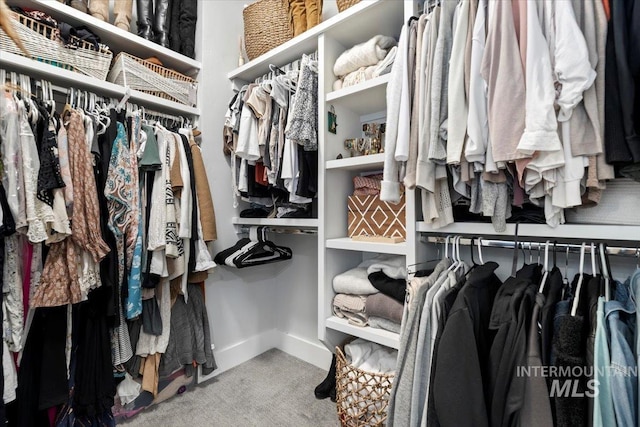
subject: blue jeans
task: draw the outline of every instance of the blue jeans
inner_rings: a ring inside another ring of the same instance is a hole
[[[634,353],[636,324],[636,311],[635,304],[630,295],[629,291],[630,279],[623,283],[616,282],[615,300],[606,302],[604,306],[606,325],[610,337],[611,373],[610,378],[611,392],[615,413],[618,425],[625,426],[636,425],[637,421],[638,390],[637,365]]]

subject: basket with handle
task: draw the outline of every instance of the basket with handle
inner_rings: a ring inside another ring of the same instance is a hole
[[[108,77],[108,81],[136,90],[186,105],[195,106],[197,101],[197,81],[189,77],[144,59],[138,58],[122,51],[116,57]]]
[[[12,11],[10,15],[15,30],[32,59],[75,72],[96,78],[104,81],[107,76],[113,55],[107,46],[100,44],[98,49],[91,43],[72,36],[69,45],[64,45],[60,38],[58,29],[29,17]],[[22,56],[26,56],[24,52],[16,45],[4,31],[0,29],[0,51],[13,53]]]
[[[388,374],[364,371],[350,364],[343,353],[345,342],[343,345],[336,347],[336,397],[338,417],[342,426],[347,427],[382,426],[386,424],[388,402],[394,377],[394,374]]]
[[[289,11],[289,4],[287,0],[259,0],[247,6],[243,11],[244,29],[244,40],[247,57],[251,60],[263,54],[293,38],[293,27]]]
[[[353,6],[361,1],[359,0],[338,0],[336,1],[339,12],[342,12],[352,6]]]

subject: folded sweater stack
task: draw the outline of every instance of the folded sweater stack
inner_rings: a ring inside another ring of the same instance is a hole
[[[364,261],[356,267],[334,277],[333,282],[333,287],[336,294],[333,301],[333,312],[335,316],[346,319],[352,324],[358,326],[369,326],[399,332],[406,289],[406,275],[405,260],[403,256],[381,255]]]
[[[334,84],[333,89],[338,90],[390,72],[393,63],[395,59],[397,48],[397,43],[394,38],[381,35],[377,35],[366,42],[359,44],[344,52],[339,56],[334,65],[334,73],[338,78]]]

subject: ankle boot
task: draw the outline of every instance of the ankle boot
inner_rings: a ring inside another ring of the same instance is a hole
[[[158,44],[164,47],[169,47],[169,15],[168,11],[169,7],[169,0],[156,0],[155,16],[154,23],[154,41]]]
[[[91,15],[96,18],[102,21],[109,22],[109,0],[91,0],[89,3],[88,9]]]
[[[315,388],[314,392],[317,399],[324,399],[333,396],[331,400],[335,399],[336,377],[336,357],[334,353],[332,360],[330,368],[326,378]]]
[[[153,40],[152,26],[152,22],[154,22],[153,4],[153,0],[136,0],[137,12],[137,24],[138,36],[148,40]]]
[[[322,13],[323,1],[321,0],[305,0],[306,29],[307,31],[320,23]]]
[[[129,32],[130,29],[130,23],[132,15],[133,0],[114,0],[114,25],[119,28]]]
[[[301,34],[307,29],[307,24],[305,10],[305,0],[289,0],[289,11],[291,18],[293,26],[294,32],[294,36]]]

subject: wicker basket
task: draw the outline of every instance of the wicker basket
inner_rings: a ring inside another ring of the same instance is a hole
[[[247,57],[251,60],[292,39],[294,34],[287,0],[259,0],[247,6],[243,11],[244,29],[244,40]]]
[[[336,347],[336,393],[338,417],[342,426],[348,427],[381,426],[385,425],[387,417],[387,408],[394,375],[390,374],[374,373],[361,370],[349,364],[343,352],[343,347]]]
[[[70,47],[66,47],[59,38],[59,33],[56,28],[42,23],[22,14],[11,12],[12,19],[14,28],[30,55],[32,59],[99,79],[104,81],[107,76],[113,55],[106,45],[101,45],[97,51],[92,44],[71,36]],[[21,56],[25,56],[21,49],[14,43],[4,31],[0,29],[0,52],[10,52]]]
[[[197,83],[194,79],[146,60],[139,58],[121,51],[116,57],[108,77],[108,81],[136,90],[186,105],[195,106],[197,101]]]
[[[338,0],[336,1],[339,12],[342,12],[352,6],[353,6],[361,1],[359,0]]]

